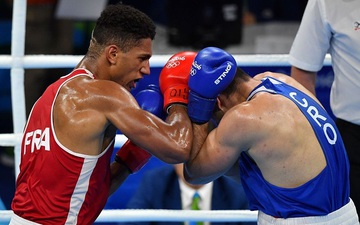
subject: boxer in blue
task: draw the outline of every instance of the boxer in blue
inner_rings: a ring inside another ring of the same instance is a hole
[[[249,201],[251,210],[259,210],[258,224],[328,224],[332,225],[347,224],[359,224],[355,206],[349,196],[349,164],[344,145],[335,123],[321,105],[314,95],[289,76],[283,74],[267,72],[251,77],[239,68],[233,76],[231,71],[226,76],[234,77],[230,84],[226,83],[220,89],[217,83],[222,83],[223,74],[212,75],[203,67],[213,60],[217,61],[217,56],[213,52],[223,51],[216,48],[208,48],[199,52],[194,61],[189,82],[190,92],[189,96],[188,111],[189,116],[193,122],[194,136],[190,159],[185,165],[184,174],[187,181],[194,184],[200,184],[209,182],[223,175],[231,177],[242,183]],[[217,127],[209,132],[209,122],[214,115],[219,117]],[[214,100],[217,106],[212,116],[209,112],[214,106]],[[205,82],[206,86],[198,85]]]

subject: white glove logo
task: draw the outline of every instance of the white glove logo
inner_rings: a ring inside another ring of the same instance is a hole
[[[227,61],[227,66],[225,70],[214,82],[217,86],[223,79],[224,78],[225,78],[231,69],[232,67],[230,63],[228,62]]]

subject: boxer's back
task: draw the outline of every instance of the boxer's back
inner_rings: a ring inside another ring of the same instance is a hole
[[[257,124],[254,123],[254,129],[246,132],[253,132],[257,138],[252,141],[253,144],[247,153],[242,152],[240,162],[241,178],[250,201],[250,208],[258,209],[269,215],[282,218],[325,215],[340,208],[349,202],[349,183],[347,179],[349,172],[347,156],[341,137],[334,122],[329,115],[317,101],[303,92],[276,79],[266,78],[250,93],[247,104],[251,107],[247,110],[253,118],[257,118]],[[295,202],[302,203],[289,208]],[[259,191],[266,195],[259,195]],[[246,114],[241,116],[246,118]]]
[[[261,118],[255,123],[259,123],[254,127],[254,132],[259,137],[256,144],[249,149],[248,153],[257,163],[267,181],[274,185],[287,188],[296,187],[303,184],[313,178],[321,172],[326,165],[323,152],[309,122],[294,103],[285,97],[268,93],[260,93],[248,103],[254,110],[249,111],[254,117]],[[268,108],[265,111],[260,109],[264,107]],[[261,129],[256,129],[257,126],[261,126]]]

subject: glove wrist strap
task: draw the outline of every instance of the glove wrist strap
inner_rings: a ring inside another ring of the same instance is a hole
[[[169,106],[170,105],[174,103],[187,104],[188,102],[188,96],[189,90],[187,85],[175,85],[177,86],[173,86],[165,90],[164,95],[163,93],[164,99],[164,110],[166,111]]]
[[[214,107],[215,107],[216,102],[216,98],[212,99],[210,99],[202,97],[195,93],[190,90],[189,94],[188,113],[189,116],[192,122],[199,124],[203,124],[207,122],[211,119]]]
[[[116,154],[115,159],[115,161],[124,165],[129,169],[131,173],[135,173],[139,171],[149,160],[151,158],[151,154],[137,146],[130,141],[128,139],[128,141],[124,143],[124,144]]]

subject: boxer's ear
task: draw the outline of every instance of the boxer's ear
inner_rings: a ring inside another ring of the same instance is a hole
[[[219,95],[216,100],[217,101],[216,106],[217,104],[217,109],[221,111],[224,111],[224,108],[221,101]]]
[[[105,50],[106,57],[110,64],[115,65],[117,62],[117,58],[119,57],[117,57],[119,53],[119,48],[115,45],[110,45],[106,47]]]
[[[216,100],[216,104],[213,111],[212,118],[211,117],[213,124],[214,122],[215,126],[217,126],[222,118],[224,114],[224,112],[222,108],[223,108],[221,101],[220,101],[218,97]]]

